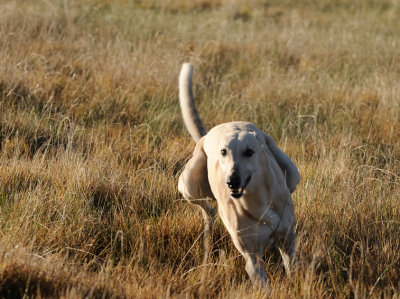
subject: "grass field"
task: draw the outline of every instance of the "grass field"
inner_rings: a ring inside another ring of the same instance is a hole
[[[295,0],[258,0],[244,1],[224,0],[162,1],[61,0],[3,1],[0,6],[0,297],[129,298],[199,298],[265,298],[266,292],[251,285],[244,270],[244,260],[235,249],[220,219],[215,226],[211,262],[202,267],[202,218],[199,210],[183,201],[177,190],[177,178],[195,145],[183,126],[178,103],[177,79],[181,63],[189,60],[195,66],[194,87],[196,103],[207,128],[226,121],[243,120],[252,122],[271,135],[299,167],[302,181],[293,195],[297,220],[299,265],[293,277],[288,280],[277,252],[265,253],[265,265],[271,288],[269,298],[400,298],[400,30],[400,2],[388,0]],[[200,274],[206,268],[205,282],[200,284]]]

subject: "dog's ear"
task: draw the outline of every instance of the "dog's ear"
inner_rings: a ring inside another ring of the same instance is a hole
[[[282,151],[278,147],[272,137],[264,133],[265,141],[270,151],[279,165],[283,172],[285,176],[288,189],[292,194],[300,180],[300,175],[298,170],[296,166],[286,154]]]
[[[204,136],[197,143],[193,155],[193,157],[189,160],[179,178],[178,189],[185,199],[189,200],[202,199],[207,197],[214,198],[213,194],[210,187],[208,179],[207,162],[207,156],[205,152],[203,147],[204,143]]]

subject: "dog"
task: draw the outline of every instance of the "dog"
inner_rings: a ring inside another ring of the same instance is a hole
[[[253,283],[268,286],[265,270],[262,264],[262,257],[264,250],[273,246],[277,246],[281,254],[286,272],[289,276],[296,259],[296,241],[295,228],[296,222],[291,194],[295,189],[300,180],[300,175],[296,166],[285,153],[280,150],[272,138],[263,132],[252,123],[240,121],[225,123],[216,126],[207,132],[198,113],[193,100],[192,83],[193,66],[189,63],[183,63],[179,78],[179,99],[183,118],[185,126],[196,143],[193,156],[187,163],[179,178],[178,189],[185,199],[201,207],[205,221],[206,227],[205,231],[209,231],[216,214],[210,203],[205,199],[210,198],[216,200],[219,214],[236,248],[246,260],[245,269]]]

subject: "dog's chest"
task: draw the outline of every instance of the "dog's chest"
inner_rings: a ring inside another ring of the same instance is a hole
[[[228,231],[230,227],[233,231],[239,231],[243,229],[249,229],[249,227],[253,227],[255,229],[263,229],[266,227],[273,228],[277,228],[280,226],[281,218],[277,211],[270,206],[265,205],[263,206],[252,206],[244,204],[242,199],[236,200],[228,198],[224,200],[218,200],[217,198],[220,216],[225,225],[228,229]]]

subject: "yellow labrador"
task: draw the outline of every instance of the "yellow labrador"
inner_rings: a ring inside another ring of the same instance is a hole
[[[221,124],[213,128],[207,134],[193,102],[192,83],[192,75],[193,69],[191,64],[185,63],[182,67],[179,80],[179,94],[181,108],[185,125],[192,137],[197,143],[192,157],[188,162],[179,178],[178,189],[187,200],[200,206],[205,217],[207,229],[214,218],[215,214],[210,204],[204,198],[216,199],[220,216],[232,239],[233,243],[246,260],[246,271],[253,282],[267,286],[267,277],[261,261],[262,254],[265,249],[273,245],[278,247],[281,253],[286,271],[290,274],[290,266],[294,262],[296,253],[295,218],[291,194],[295,189],[300,180],[300,175],[296,167],[289,157],[279,149],[272,138],[250,123],[246,122],[233,122]]]

